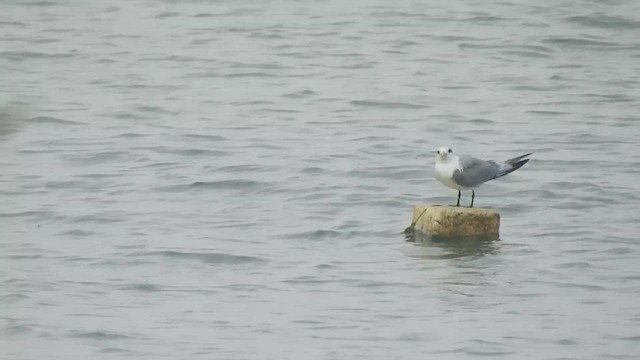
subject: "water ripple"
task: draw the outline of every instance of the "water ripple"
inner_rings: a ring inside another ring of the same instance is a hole
[[[415,109],[428,108],[431,106],[421,104],[417,104],[401,102],[382,101],[364,100],[355,100],[350,102],[352,105],[360,107],[395,109]]]
[[[11,341],[0,348],[0,359],[89,358],[101,355],[145,359],[217,356],[232,359],[276,358],[381,359],[533,357],[555,359],[636,358],[640,317],[639,241],[640,163],[638,159],[639,109],[640,2],[617,0],[542,3],[491,1],[443,2],[324,2],[150,1],[28,1],[2,1],[0,61],[4,69],[0,90],[0,298],[6,314],[0,321],[0,335]],[[400,233],[410,222],[411,208],[418,203],[451,203],[456,194],[433,179],[434,148],[448,144],[461,154],[499,160],[529,149],[536,155],[522,170],[479,187],[475,204],[501,212],[500,238],[441,239]]]
[[[574,16],[566,18],[566,21],[590,27],[610,29],[635,29],[640,28],[640,21],[634,20],[630,18],[621,16],[612,16],[599,12],[586,15]]]
[[[234,255],[223,253],[195,252],[186,252],[165,250],[167,251],[134,252],[126,255],[130,257],[145,257],[149,256],[158,257],[158,256],[169,259],[189,261],[196,260],[207,264],[214,265],[237,264],[243,264],[256,263],[258,264],[267,262],[267,260],[262,258],[250,256]]]
[[[74,331],[66,335],[69,337],[78,338],[82,338],[96,340],[104,341],[113,340],[119,340],[131,338],[131,336],[120,333],[113,332],[107,331],[91,331],[87,332],[83,331]]]

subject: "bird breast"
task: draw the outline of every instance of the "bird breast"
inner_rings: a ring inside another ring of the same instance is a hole
[[[456,164],[452,161],[443,162],[437,161],[435,165],[435,178],[443,184],[448,187],[453,189],[460,190],[465,189],[457,184],[453,181],[453,173],[457,168]]]

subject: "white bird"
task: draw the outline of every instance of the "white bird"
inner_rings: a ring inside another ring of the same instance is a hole
[[[458,200],[456,206],[460,206],[461,190],[472,190],[472,198],[470,207],[473,207],[475,195],[475,189],[485,182],[504,176],[518,169],[527,163],[530,159],[526,158],[533,153],[529,153],[502,162],[488,161],[482,160],[467,156],[460,156],[454,155],[451,149],[447,147],[440,147],[437,151],[435,167],[435,178],[447,187],[458,190]]]

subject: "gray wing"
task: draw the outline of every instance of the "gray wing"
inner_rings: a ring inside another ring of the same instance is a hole
[[[453,181],[457,184],[464,187],[471,188],[475,187],[489,180],[496,178],[504,170],[503,166],[493,161],[486,161],[466,156],[460,156],[460,165],[462,170],[458,169],[453,172]]]

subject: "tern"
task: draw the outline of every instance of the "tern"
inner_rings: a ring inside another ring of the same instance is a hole
[[[473,207],[475,196],[475,190],[482,184],[486,182],[506,175],[524,166],[530,159],[528,158],[532,153],[525,154],[502,162],[492,161],[487,161],[467,156],[460,156],[454,155],[452,149],[448,147],[440,147],[437,151],[435,167],[435,178],[447,187],[458,190],[458,199],[455,206],[460,206],[461,191],[466,190],[471,190],[472,196],[470,207]]]

